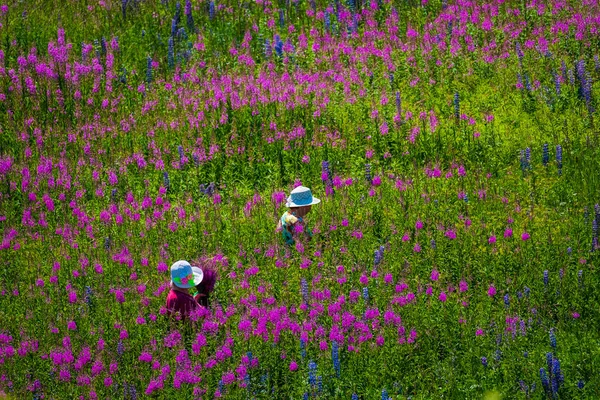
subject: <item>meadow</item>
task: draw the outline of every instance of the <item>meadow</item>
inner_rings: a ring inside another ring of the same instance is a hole
[[[600,4],[596,1],[338,0],[220,0],[114,0],[53,2],[36,0],[0,4],[0,397],[20,399],[214,398],[249,399],[480,399],[488,395],[519,399],[600,399],[600,240],[600,142],[598,120]],[[202,308],[185,324],[164,315],[172,262],[182,259],[216,270],[219,278],[209,308]],[[276,227],[291,189],[307,185],[322,200],[305,219],[314,236],[287,247]]]

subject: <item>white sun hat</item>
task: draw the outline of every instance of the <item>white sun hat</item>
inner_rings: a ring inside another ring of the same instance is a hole
[[[286,207],[299,207],[316,204],[320,203],[320,199],[313,197],[311,190],[309,188],[302,186],[298,186],[293,190],[287,200]]]
[[[183,260],[179,260],[171,266],[171,279],[175,286],[182,288],[191,288],[197,285],[201,282],[203,278],[203,274],[193,271],[192,267],[188,261]]]

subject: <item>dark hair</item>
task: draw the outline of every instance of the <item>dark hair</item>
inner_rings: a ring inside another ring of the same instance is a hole
[[[203,272],[203,279],[196,287],[197,291],[201,294],[207,295],[208,296],[214,289],[217,277],[216,271],[209,267],[206,266],[201,268]]]

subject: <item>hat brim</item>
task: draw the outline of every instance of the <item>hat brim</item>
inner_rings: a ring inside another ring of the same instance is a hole
[[[321,200],[313,196],[312,201],[311,203],[305,204],[297,204],[292,201],[289,199],[287,200],[286,207],[300,207],[317,204],[321,202]]]
[[[192,271],[194,274],[194,280],[195,286],[202,282],[203,278],[203,270],[198,267],[192,266]],[[199,275],[199,280],[198,278]]]
[[[183,289],[188,289],[194,287],[202,282],[203,278],[203,273],[197,273],[197,272],[193,270],[192,272],[194,277],[193,282],[190,282],[186,284],[178,284],[172,280],[171,282],[176,286]]]

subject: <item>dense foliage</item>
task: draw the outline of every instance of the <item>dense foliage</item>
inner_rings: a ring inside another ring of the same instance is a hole
[[[38,0],[0,6],[0,397],[45,399],[154,398],[480,398],[490,391],[508,398],[600,398],[600,278],[598,271],[600,208],[600,140],[596,121],[600,8],[598,1],[387,1],[185,1],[115,0],[53,2]],[[219,277],[211,303],[184,325],[164,316],[170,265],[181,258],[215,269]],[[300,234],[295,246],[287,247],[275,228],[289,192],[301,183],[322,200],[305,219],[315,235],[309,242]]]

